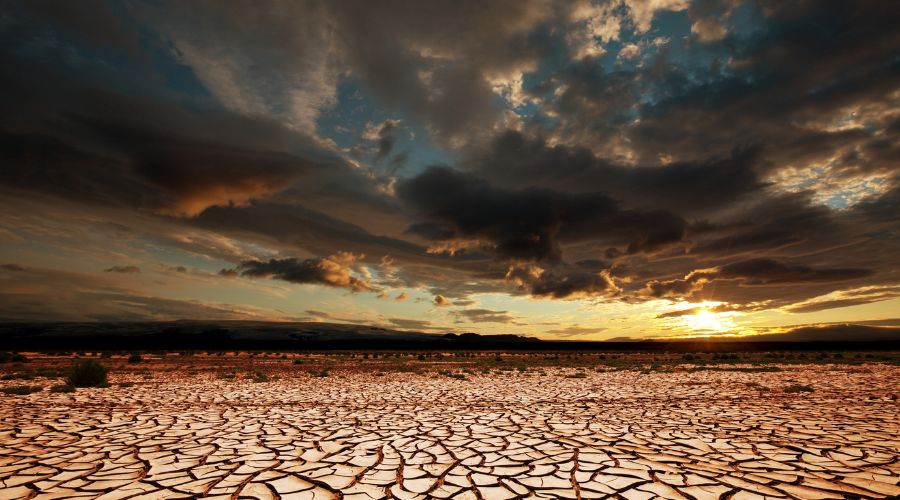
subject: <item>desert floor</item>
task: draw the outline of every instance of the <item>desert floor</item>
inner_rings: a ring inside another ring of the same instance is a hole
[[[884,354],[827,356],[757,355],[722,357],[710,355],[432,354],[403,353],[287,354],[143,354],[141,363],[127,363],[125,355],[98,357],[110,370],[109,387],[50,392],[76,355],[26,353],[26,362],[0,364],[0,388],[31,386],[37,392],[21,395],[0,393],[0,498],[353,498],[696,498],[880,498],[900,496],[900,364]]]

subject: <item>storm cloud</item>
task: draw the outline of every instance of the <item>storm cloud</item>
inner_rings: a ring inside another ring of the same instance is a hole
[[[276,259],[271,259],[267,261],[258,261],[250,260],[242,262],[237,268],[220,271],[226,274],[237,274],[243,277],[258,278],[270,278],[300,284],[321,284],[334,287],[346,288],[355,292],[377,290],[373,286],[352,274],[352,265],[361,257],[345,252],[322,258],[314,258],[301,260],[296,258]]]

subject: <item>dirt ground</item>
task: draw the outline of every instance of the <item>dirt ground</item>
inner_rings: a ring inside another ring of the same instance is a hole
[[[421,353],[282,354],[278,353],[142,354],[140,362],[127,362],[127,354],[92,356],[110,369],[109,386],[51,393],[50,387],[60,384],[76,355],[24,353],[25,358],[0,365],[0,446],[0,499],[15,498],[376,498],[732,498],[887,498],[900,496],[900,368],[894,359],[873,355],[725,355]],[[31,394],[14,394],[19,387],[33,387]]]

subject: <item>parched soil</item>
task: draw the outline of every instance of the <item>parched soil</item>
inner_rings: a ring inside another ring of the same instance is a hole
[[[101,360],[111,368],[110,387],[81,389],[68,393],[0,394],[0,498],[348,498],[628,498],[890,498],[900,496],[900,366],[875,361],[852,365],[831,363],[704,364],[701,368],[673,359],[662,369],[652,369],[640,361],[611,366],[593,361],[579,363],[529,363],[520,355],[516,369],[497,368],[512,361],[488,355],[451,364],[413,355],[376,362],[357,356],[241,356],[146,356],[142,363],[127,363],[124,356]],[[59,384],[50,372],[72,361],[30,354],[31,362],[4,369],[7,374],[27,370],[45,375],[0,381],[0,388]]]

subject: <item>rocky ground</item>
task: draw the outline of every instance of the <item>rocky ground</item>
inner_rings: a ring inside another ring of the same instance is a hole
[[[618,358],[617,364],[592,358],[532,363],[527,356],[483,356],[458,360],[407,355],[376,361],[357,356],[148,356],[140,363],[129,364],[119,357],[102,360],[112,368],[109,387],[56,393],[45,389],[26,395],[0,394],[0,498],[348,498],[672,498],[886,498],[900,496],[900,365],[876,361],[799,363],[782,360],[687,363],[681,357],[661,360]],[[31,355],[29,363],[5,367],[2,389],[23,385],[23,370],[31,370],[31,385],[58,383],[52,375],[72,359]]]

